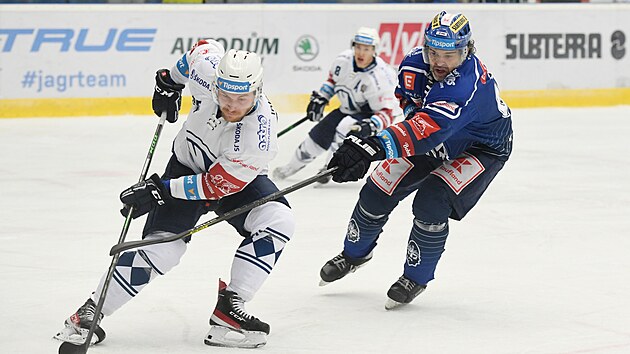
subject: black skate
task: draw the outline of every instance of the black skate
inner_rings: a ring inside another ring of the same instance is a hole
[[[65,327],[52,338],[65,342],[67,342],[78,345],[84,344],[93,321],[96,308],[94,301],[90,298],[79,308],[75,314],[66,319],[64,323]],[[102,312],[97,320],[97,324],[90,344],[97,344],[103,341],[106,335],[104,330],[99,325],[103,317]]]
[[[350,273],[354,272],[372,258],[372,253],[362,258],[355,259],[345,256],[343,252],[328,261],[321,269],[320,274],[321,279],[319,285],[324,286],[332,282],[340,279]]]
[[[388,298],[385,305],[386,310],[390,310],[402,305],[410,303],[413,299],[425,290],[427,286],[424,284],[419,284],[407,278],[403,275],[391,286],[387,293]]]
[[[219,279],[219,285],[218,300],[214,311],[210,319],[210,329],[204,341],[207,345],[227,347],[254,348],[262,346],[266,344],[266,337],[270,331],[270,326],[251,315],[246,312],[244,308],[244,302],[240,296],[236,293],[228,290],[226,283]]]

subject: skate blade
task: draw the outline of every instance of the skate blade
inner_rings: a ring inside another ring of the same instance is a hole
[[[87,329],[84,334],[78,332],[75,328],[70,327],[66,327],[52,337],[54,339],[63,342],[65,342],[77,345],[83,345],[87,336]],[[98,339],[97,335],[93,335],[91,339],[91,345],[94,345]]]
[[[319,286],[322,287],[320,286],[325,286],[331,283],[332,282],[323,281],[325,280],[320,279]]]
[[[388,298],[386,301],[385,305],[385,309],[388,310],[392,310],[402,306],[407,305],[406,303],[401,303]]]
[[[223,347],[244,348],[257,348],[266,344],[266,333],[255,331],[241,331],[233,330],[227,327],[210,325],[211,327],[204,341],[206,345]]]

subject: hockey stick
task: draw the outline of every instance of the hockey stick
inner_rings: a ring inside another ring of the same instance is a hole
[[[116,252],[113,257],[99,297],[93,320],[89,330],[88,334],[84,343],[79,345],[68,342],[62,343],[59,348],[59,354],[86,354],[97,325],[97,320],[101,314],[102,309],[108,288],[118,261],[120,254]],[[146,177],[153,157],[156,146],[166,120],[167,112],[163,111],[153,137],[151,144],[140,175],[139,182],[143,181]],[[123,244],[125,239],[132,219],[133,207],[130,208],[126,218],[117,244]]]
[[[304,117],[292,124],[286,128],[279,132],[277,136],[279,137],[283,135],[294,128],[298,126],[309,119],[308,117]]]
[[[284,189],[230,211],[220,216],[214,218],[208,221],[198,225],[193,228],[178,234],[166,237],[155,239],[132,241],[117,244],[112,247],[110,251],[110,255],[116,255],[131,249],[150,245],[170,242],[178,240],[186,237],[203,230],[211,226],[226,220],[244,213],[275,199],[307,186],[315,182],[320,178],[333,173],[338,167],[334,167],[323,171],[307,179],[292,185]]]

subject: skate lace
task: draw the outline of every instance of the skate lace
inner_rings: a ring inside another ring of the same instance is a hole
[[[244,308],[244,301],[238,294],[234,294],[230,299],[230,303],[233,311],[240,316],[248,320],[252,320],[256,318],[255,317],[247,313]]]
[[[331,260],[334,266],[335,265],[339,270],[343,270],[347,265],[347,261],[343,254],[340,254],[336,256]]]
[[[411,292],[416,285],[416,283],[410,280],[403,276],[402,276],[398,279],[397,283],[404,287],[407,291]]]
[[[94,320],[95,314],[95,307],[88,303],[87,302],[84,306],[80,307],[77,313],[82,322],[90,322]]]

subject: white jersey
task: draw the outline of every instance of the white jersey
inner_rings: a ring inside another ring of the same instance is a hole
[[[170,181],[171,194],[177,198],[194,200],[199,199],[215,200],[240,191],[258,176],[268,172],[268,163],[277,155],[277,114],[264,94],[260,96],[254,107],[241,121],[233,123],[225,121],[221,116],[219,107],[213,96],[212,89],[215,79],[217,65],[224,53],[222,49],[210,44],[203,44],[186,53],[171,70],[171,77],[176,83],[188,84],[193,97],[193,106],[182,128],[174,140],[173,151],[179,162],[193,170],[197,175],[183,177]]]
[[[328,78],[321,86],[319,93],[329,100],[336,95],[341,103],[339,108],[342,113],[350,115],[361,112],[372,113],[377,120],[377,126],[380,130],[390,125],[393,121],[395,115],[399,114],[398,101],[395,96],[395,90],[397,83],[397,75],[394,69],[388,66],[380,57],[376,57],[374,62],[364,69],[356,67],[352,48],[339,54],[333,62],[330,69]]]

